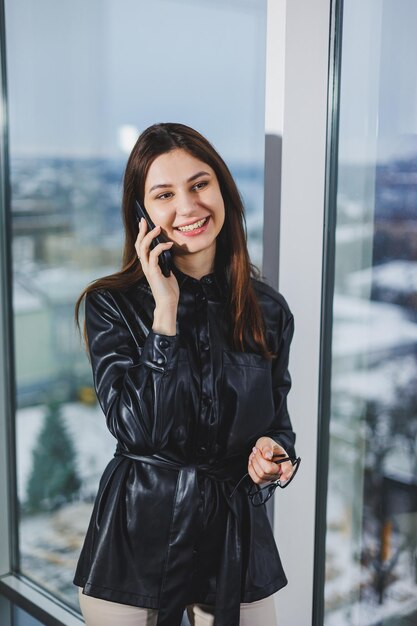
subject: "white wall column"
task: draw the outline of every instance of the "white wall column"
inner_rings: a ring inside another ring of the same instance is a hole
[[[319,370],[325,190],[325,176],[330,28],[330,0],[291,0],[286,7],[285,73],[279,272],[279,289],[287,299],[295,317],[295,331],[290,362],[293,385],[289,398],[289,409],[297,436],[296,451],[303,459],[297,477],[287,490],[278,490],[275,495],[274,530],[289,585],[278,593],[276,599],[279,623],[283,625],[306,626],[312,623],[316,478],[318,416]]]

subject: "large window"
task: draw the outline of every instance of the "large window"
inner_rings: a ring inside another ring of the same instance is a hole
[[[101,473],[115,451],[115,442],[107,430],[92,387],[91,369],[73,322],[74,304],[83,288],[94,279],[120,269],[122,245],[121,192],[123,170],[129,152],[140,132],[154,121],[179,121],[195,127],[209,138],[232,168],[245,203],[251,260],[262,267],[266,0],[191,1],[169,0],[52,1],[6,0],[6,17],[12,229],[14,341],[16,369],[16,428],[19,571],[70,605],[78,607],[73,575]]]
[[[344,0],[341,74],[335,270],[333,313],[329,483],[327,509],[325,615],[325,626],[403,626],[417,622],[417,201],[417,76],[414,69],[417,62],[417,3],[407,0]]]

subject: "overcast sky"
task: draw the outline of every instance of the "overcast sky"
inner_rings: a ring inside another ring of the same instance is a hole
[[[87,0],[6,0],[7,57],[11,154],[103,156],[126,156],[132,141],[147,126],[158,121],[179,121],[195,127],[209,138],[227,161],[262,164],[264,156],[264,119],[266,20],[266,0]],[[341,161],[372,161],[417,152],[417,79],[415,69],[417,58],[417,1],[411,0],[345,0],[344,7],[339,151]]]
[[[341,79],[339,158],[343,161],[354,162],[383,160],[417,153],[417,76],[415,68],[417,61],[417,1],[411,0],[344,0]]]
[[[191,125],[208,137],[226,159],[262,164],[263,158],[266,13],[266,0],[87,0],[6,0],[7,57],[11,144],[12,154],[104,156],[125,156],[120,136],[138,133],[155,121],[177,121]]]

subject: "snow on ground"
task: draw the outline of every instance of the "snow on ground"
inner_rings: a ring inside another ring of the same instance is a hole
[[[342,496],[335,498],[333,493],[331,510],[329,512],[326,539],[326,574],[325,595],[326,617],[324,622],[325,626],[346,626],[351,624],[357,626],[377,626],[387,619],[417,613],[417,586],[415,578],[416,574],[414,563],[410,563],[410,553],[403,549],[392,571],[392,581],[386,588],[382,604],[378,604],[377,598],[373,588],[372,576],[374,572],[372,566],[362,566],[354,555],[355,549],[359,552],[362,545],[354,545],[354,532],[352,528],[352,514]],[[374,535],[360,539],[368,542],[376,540]]]
[[[20,538],[21,568],[22,572],[41,586],[47,589],[78,610],[78,588],[72,583],[77,562],[89,521],[93,503],[75,502],[62,507],[56,512],[28,516],[21,519],[20,526]]]
[[[89,500],[69,503],[55,512],[20,517],[19,535],[22,572],[78,610],[77,588],[72,582],[77,561],[88,525],[93,505],[92,500],[96,494],[100,477],[105,467],[113,457],[117,441],[108,431],[103,413],[98,405],[92,407],[77,403],[62,404],[62,413],[68,432],[72,436],[77,456],[77,467],[82,483],[81,499]],[[45,406],[36,406],[18,410],[17,415],[17,455],[18,497],[21,502],[25,499],[26,487],[30,474],[32,463],[32,452],[42,425],[46,410]]]

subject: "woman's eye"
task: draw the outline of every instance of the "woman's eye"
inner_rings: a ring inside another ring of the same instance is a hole
[[[195,185],[195,189],[196,188],[200,189],[207,185],[209,183],[206,181],[202,181],[200,182]]]
[[[163,194],[160,194],[158,197],[157,195],[157,199],[163,199],[171,194],[173,192],[167,192]]]

